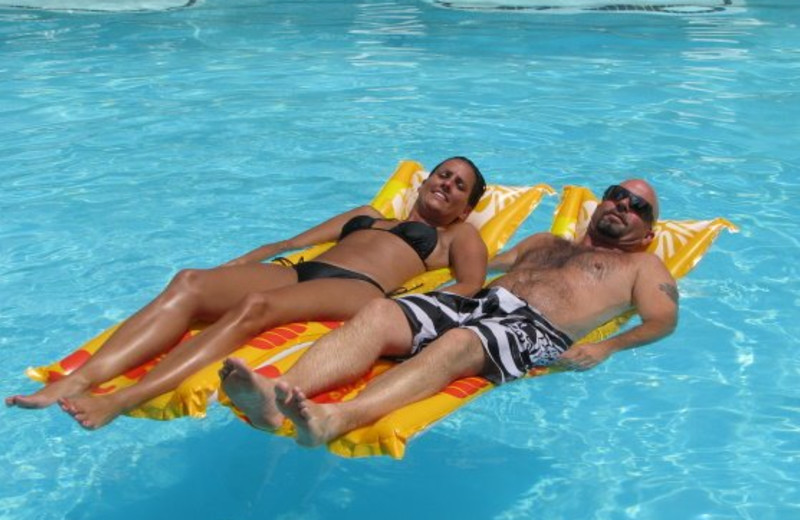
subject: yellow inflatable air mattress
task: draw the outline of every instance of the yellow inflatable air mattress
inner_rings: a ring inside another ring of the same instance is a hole
[[[491,257],[506,243],[517,228],[537,206],[544,195],[556,194],[548,185],[541,184],[533,187],[511,187],[490,185],[467,221],[478,228]],[[339,322],[305,322],[289,324],[264,332],[231,354],[253,366],[267,366],[263,369],[266,374],[277,374],[270,365],[278,360],[284,363],[293,361],[305,347],[333,328],[339,326]],[[214,363],[185,380],[176,390],[161,395],[128,412],[128,416],[165,420],[184,416],[203,417],[209,402],[215,399],[220,383],[217,372],[222,364]],[[370,204],[387,218],[405,219],[415,202],[417,189],[427,175],[420,163],[404,160]],[[30,378],[46,384],[52,382],[75,370],[89,359],[103,344],[119,325],[116,325],[97,336],[63,359],[52,364],[26,370]],[[99,395],[113,392],[136,383],[159,361],[160,357],[151,360],[93,389],[92,394]],[[407,282],[403,289],[408,292],[429,291],[451,279],[450,269],[440,269],[425,273]],[[311,259],[333,245],[332,241],[286,256],[290,260]],[[184,340],[203,330],[199,328],[186,333]]]

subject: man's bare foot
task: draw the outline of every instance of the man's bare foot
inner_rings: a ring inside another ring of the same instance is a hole
[[[286,382],[282,381],[276,385],[275,390],[277,407],[294,423],[297,433],[296,443],[304,446],[313,447],[329,442],[343,433],[336,425],[336,415],[332,413],[331,405],[323,405],[315,403],[309,399],[296,387],[292,388]]]
[[[231,400],[247,417],[254,427],[268,431],[273,431],[283,424],[284,417],[275,405],[274,381],[255,373],[241,360],[234,358],[228,358],[223,361],[223,366],[219,373],[224,390]]]
[[[52,383],[32,394],[28,395],[18,395],[10,396],[5,399],[6,406],[23,408],[28,409],[38,409],[45,408],[55,403],[60,399],[77,396],[83,393],[87,390],[89,385],[73,377],[68,376]]]
[[[119,415],[125,411],[118,403],[114,393],[108,396],[64,398],[59,400],[59,404],[64,411],[70,415],[84,428],[90,430],[94,430],[103,427],[112,421]]]

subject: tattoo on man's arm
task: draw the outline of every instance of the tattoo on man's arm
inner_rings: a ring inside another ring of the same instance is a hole
[[[678,290],[676,285],[667,283],[663,283],[659,285],[660,290],[667,294],[667,295],[676,305],[678,304],[679,296]]]

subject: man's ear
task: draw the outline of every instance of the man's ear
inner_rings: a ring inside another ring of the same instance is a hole
[[[642,245],[643,248],[647,248],[652,242],[655,238],[655,231],[651,228],[647,233],[642,239],[641,241]]]

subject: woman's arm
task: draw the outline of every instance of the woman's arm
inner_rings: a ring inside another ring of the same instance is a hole
[[[466,296],[471,296],[482,288],[486,275],[488,254],[487,249],[477,230],[471,224],[463,224],[457,229],[449,250],[449,265],[454,275],[456,283],[446,287],[446,291]]]
[[[489,269],[506,272],[514,265],[521,255],[530,250],[541,246],[544,241],[552,240],[554,236],[549,233],[537,233],[526,238],[510,249],[504,252],[497,254],[489,263]]]
[[[352,217],[364,215],[380,218],[381,214],[371,206],[364,205],[345,212],[330,219],[289,239],[263,245],[239,257],[233,259],[223,265],[230,266],[258,262],[290,250],[300,249],[305,247],[338,239],[342,228]]]
[[[489,269],[500,271],[507,272],[515,262],[518,256],[518,249],[515,247],[507,251],[497,254],[489,263]]]

